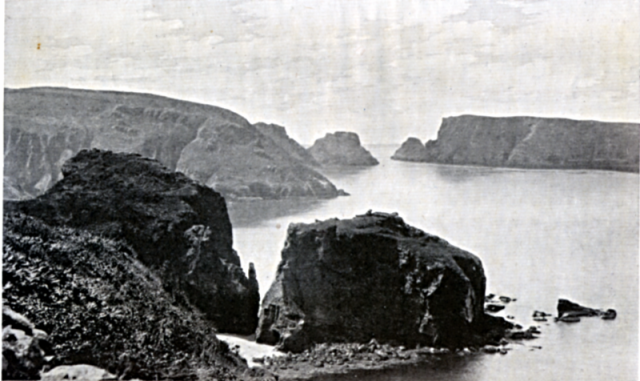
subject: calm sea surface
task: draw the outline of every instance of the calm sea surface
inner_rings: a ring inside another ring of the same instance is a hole
[[[518,298],[501,315],[511,315],[522,325],[539,325],[542,333],[538,339],[517,345],[506,355],[479,355],[445,358],[434,364],[324,378],[330,380],[630,380],[638,379],[638,308],[639,178],[637,174],[595,171],[557,171],[498,169],[436,165],[393,161],[389,159],[396,146],[373,146],[368,148],[380,162],[379,166],[364,169],[325,170],[324,174],[340,188],[345,189],[351,196],[325,201],[296,201],[246,202],[230,205],[234,234],[234,245],[246,269],[250,261],[255,263],[263,296],[274,278],[288,224],[333,218],[350,218],[369,210],[399,213],[406,222],[481,257],[488,280],[487,292]],[[541,310],[555,314],[557,298],[566,298],[593,308],[615,308],[618,312],[618,318],[610,322],[588,317],[576,324],[536,323],[531,320],[533,310]]]

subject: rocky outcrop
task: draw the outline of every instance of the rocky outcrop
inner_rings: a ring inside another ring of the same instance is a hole
[[[605,320],[612,320],[616,318],[617,312],[613,309],[609,309],[605,311],[601,309],[595,309],[583,306],[565,299],[559,299],[557,306],[558,315],[557,320],[564,322],[579,322],[581,317],[593,317],[595,316],[600,317]]]
[[[285,151],[292,157],[305,165],[316,167],[321,166],[308,151],[296,141],[290,138],[286,132],[285,128],[276,124],[268,124],[260,122],[253,125],[258,129],[259,132],[273,140],[279,147]]]
[[[628,123],[609,123],[594,121],[553,118],[523,117],[491,117],[468,115],[454,117],[444,118],[436,140],[427,142],[423,150],[418,148],[415,139],[405,142],[392,158],[397,160],[418,161],[448,164],[473,165],[500,167],[556,169],[593,169],[639,172],[640,144],[640,124]]]
[[[123,379],[195,379],[197,371],[209,371],[212,379],[236,379],[247,370],[247,364],[216,338],[214,326],[187,303],[179,303],[180,293],[176,290],[165,291],[161,279],[136,258],[136,251],[122,241],[107,238],[80,228],[50,226],[36,218],[5,210],[3,244],[3,379],[37,379],[40,371],[46,371],[46,367],[83,364],[97,366]],[[60,368],[47,376],[53,376],[66,368],[68,376],[83,374],[86,367]]]
[[[232,232],[225,200],[219,193],[163,166],[159,162],[133,154],[119,154],[94,149],[82,151],[62,167],[64,178],[43,195],[31,200],[5,204],[5,208],[39,218],[52,226],[66,226],[87,230],[106,237],[125,240],[135,251],[139,259],[162,279],[166,289],[183,296],[186,303],[191,303],[203,311],[220,331],[248,334],[256,328],[259,297],[255,275],[251,280],[243,273],[238,255],[232,248]]]
[[[2,379],[6,380],[11,379],[38,379],[40,370],[51,361],[53,357],[50,343],[46,332],[35,328],[33,323],[22,315],[14,311],[5,304],[2,309]]]
[[[289,139],[283,129],[253,126],[242,116],[221,108],[146,94],[105,91],[76,90],[60,88],[30,88],[26,89],[5,89],[4,128],[4,187],[6,199],[27,199],[42,194],[63,176],[61,170],[63,163],[83,149],[95,148],[117,152],[137,153],[147,157],[156,159],[170,169],[180,171],[192,178],[219,191],[227,198],[256,198],[275,199],[293,197],[331,198],[339,196],[339,192],[329,180],[308,166],[295,142]]]
[[[410,137],[401,146],[394,154],[391,158],[395,160],[408,161],[415,161],[417,162],[426,161],[427,157],[427,151],[425,147],[418,138]]]
[[[408,225],[397,215],[370,212],[348,220],[332,219],[311,224],[291,224],[276,277],[276,279],[263,299],[257,336],[259,342],[278,345],[281,349],[296,352],[304,351],[314,343],[333,342],[368,342],[374,338],[380,342],[412,347],[418,344],[430,346],[457,347],[497,342],[509,324],[502,319],[485,315],[483,307],[486,281],[481,261],[474,255],[450,245],[445,241]]]
[[[379,164],[377,160],[365,148],[361,146],[358,135],[352,132],[337,132],[325,134],[325,137],[316,140],[312,147],[307,150],[315,159],[318,162],[324,166],[371,166]]]

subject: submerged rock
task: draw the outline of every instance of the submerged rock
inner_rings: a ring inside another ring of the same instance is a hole
[[[397,214],[369,213],[347,220],[332,219],[311,224],[291,224],[276,278],[263,300],[257,336],[258,342],[277,345],[285,351],[301,352],[315,343],[334,342],[368,342],[372,339],[412,347],[418,344],[453,348],[497,342],[511,324],[502,319],[484,314],[485,276],[481,261],[474,255],[450,245],[445,241],[408,225]]]
[[[326,166],[372,166],[380,163],[365,148],[361,146],[358,135],[352,132],[340,132],[328,133],[323,138],[317,139],[313,145],[307,150],[314,158],[319,163]]]
[[[142,262],[160,276],[165,288],[185,298],[204,312],[220,331],[245,334],[252,333],[256,328],[259,297],[257,282],[244,274],[237,253],[233,250],[231,226],[224,198],[217,192],[163,166],[155,160],[147,159],[135,154],[119,154],[94,149],[82,151],[62,167],[64,178],[43,195],[31,200],[5,204],[6,208],[16,210],[38,218],[53,226],[68,226],[87,230],[108,237],[125,240],[135,251]]]

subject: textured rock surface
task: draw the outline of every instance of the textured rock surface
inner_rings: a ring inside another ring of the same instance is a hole
[[[116,375],[110,373],[103,369],[91,365],[81,364],[68,366],[60,366],[42,374],[41,381],[54,381],[73,380],[94,381],[98,381],[108,379],[116,379]]]
[[[181,297],[179,292],[165,292],[160,278],[135,258],[135,252],[122,241],[105,238],[82,229],[50,226],[36,218],[5,210],[3,244],[3,316],[3,324],[13,325],[17,321],[22,329],[31,330],[32,339],[40,339],[37,346],[28,345],[28,361],[4,368],[5,360],[15,359],[12,353],[20,352],[20,340],[26,333],[3,332],[3,379],[32,379],[45,364],[54,367],[61,365],[90,364],[104,369],[123,378],[170,379],[176,375],[182,375],[179,379],[193,379],[198,369],[209,370],[213,378],[225,380],[245,371],[247,365],[224,344],[216,340],[214,325],[205,320],[200,312],[185,303],[177,303],[175,299]],[[28,318],[28,322],[4,312],[8,307]],[[43,332],[30,327],[37,327],[47,332],[49,347],[43,347],[41,337]],[[17,339],[12,342],[8,335],[13,333]],[[10,361],[6,365],[17,363]]]
[[[409,137],[394,154],[391,158],[395,160],[410,161],[415,161],[417,162],[426,161],[427,157],[427,151],[425,147],[419,139],[414,137]]]
[[[263,299],[257,336],[259,342],[277,344],[284,350],[299,352],[316,343],[329,342],[368,342],[373,338],[379,341],[412,346],[416,344],[455,347],[495,340],[502,334],[506,323],[502,319],[486,316],[483,309],[486,280],[481,262],[476,256],[452,246],[445,241],[405,224],[399,216],[379,213],[368,213],[349,220],[333,219],[312,224],[291,224],[275,281]]]
[[[2,334],[2,379],[6,380],[13,379],[37,379],[39,376],[39,371],[50,361],[52,352],[50,343],[47,339],[47,334],[41,330],[35,329],[33,323],[22,315],[12,310],[10,307],[3,303]]]
[[[366,149],[361,146],[358,135],[352,132],[336,132],[326,134],[325,137],[319,139],[307,150],[315,159],[319,163],[326,166],[370,166],[380,164]]]
[[[278,146],[284,150],[291,156],[299,161],[300,163],[316,167],[320,165],[306,149],[297,142],[289,137],[284,127],[274,124],[268,124],[260,122],[255,124],[254,125],[260,133],[272,139]]]
[[[278,142],[263,134],[240,115],[221,108],[146,94],[105,91],[76,90],[60,88],[32,88],[28,89],[5,89],[4,128],[4,199],[25,199],[41,194],[62,177],[61,168],[64,162],[83,149],[96,148],[118,152],[138,153],[146,157],[157,159],[169,169],[181,171],[193,178],[220,191],[226,197],[255,197],[273,199],[291,197],[331,198],[340,195],[335,187],[323,176],[303,163],[295,155],[298,150],[286,150],[296,142],[289,141],[284,130],[272,135]]]
[[[468,115],[444,118],[436,140],[427,142],[423,151],[416,148],[415,141],[407,141],[392,157],[398,160],[421,161],[448,164],[475,165],[503,167],[532,168],[581,169],[594,169],[639,172],[640,142],[640,124],[626,123],[611,123],[553,118],[521,117],[491,117]]]
[[[239,257],[232,248],[232,232],[224,198],[217,192],[163,166],[157,161],[143,158],[135,154],[118,154],[94,149],[80,152],[62,167],[64,178],[43,195],[35,199],[6,204],[7,209],[14,209],[39,218],[52,225],[59,226],[64,225],[84,229],[128,242],[142,261],[160,276],[168,289],[182,292],[213,321],[219,330],[238,333],[250,333],[255,329],[259,296],[255,279],[248,279],[242,271]]]

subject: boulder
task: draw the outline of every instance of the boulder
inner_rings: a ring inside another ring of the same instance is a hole
[[[397,160],[419,161],[446,164],[523,168],[560,169],[593,169],[638,172],[640,168],[640,123],[616,123],[558,118],[523,117],[493,117],[473,115],[461,115],[443,119],[436,140],[430,140],[422,147],[418,145],[417,139],[409,139],[392,157]]]
[[[53,226],[67,226],[91,231],[102,236],[125,240],[133,249],[140,260],[160,277],[166,289],[183,297],[204,312],[220,331],[245,334],[252,333],[256,328],[259,297],[257,282],[244,274],[237,254],[232,247],[232,233],[225,199],[215,191],[163,166],[159,162],[133,154],[115,153],[95,149],[81,151],[62,167],[64,178],[43,195],[33,200],[5,203],[5,208],[36,217]]]
[[[557,307],[559,321],[568,322],[578,322],[580,317],[589,317],[598,316],[605,320],[614,320],[617,314],[615,310],[611,309],[604,311],[601,309],[595,309],[583,306],[565,299],[559,299]]]
[[[2,355],[2,379],[6,380],[11,379],[35,379],[39,378],[39,373],[42,368],[53,359],[51,348],[51,344],[47,341],[47,334],[43,331],[34,328],[34,326],[27,318],[5,305],[3,306]]]
[[[315,160],[324,166],[372,166],[380,163],[365,148],[361,146],[358,135],[352,132],[340,132],[328,133],[322,138],[316,140],[313,145],[308,150]]]
[[[407,225],[397,214],[369,213],[346,220],[332,219],[311,224],[294,224],[290,226],[275,280],[263,300],[257,334],[258,342],[276,345],[282,350],[300,352],[310,347],[313,343],[352,342],[366,343],[373,339],[384,342],[411,347],[421,345],[457,348],[496,342],[504,335],[504,329],[513,326],[503,319],[489,316],[484,314],[484,300],[486,279],[480,259],[474,255],[451,245],[442,239]]]
[[[93,381],[97,381],[110,379],[115,380],[117,375],[112,374],[105,370],[91,365],[81,364],[77,365],[65,365],[56,367],[47,372],[42,373],[41,377],[41,381],[61,381],[70,380]]]

